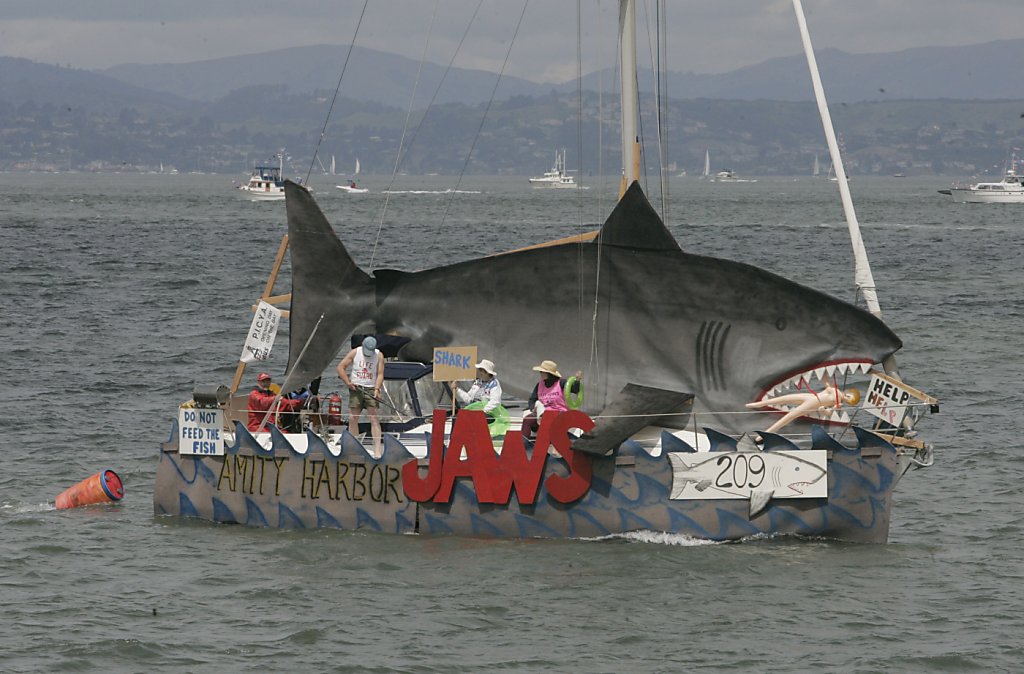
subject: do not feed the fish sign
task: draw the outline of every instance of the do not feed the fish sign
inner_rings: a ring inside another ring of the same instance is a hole
[[[455,381],[472,380],[476,378],[477,346],[450,347],[435,347],[433,353],[433,381]]]
[[[222,456],[224,452],[224,440],[222,435],[224,411],[220,409],[180,408],[178,420],[178,447],[179,455],[207,455]]]

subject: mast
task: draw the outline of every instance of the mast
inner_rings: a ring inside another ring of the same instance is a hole
[[[881,319],[882,314],[877,297],[875,284],[861,235],[837,139],[830,115],[803,10],[801,0],[792,0],[811,77],[816,100],[836,176],[853,249],[855,264],[855,283],[857,290],[863,295],[868,311]],[[896,372],[895,358],[890,356],[883,364],[884,369],[892,374]]]
[[[619,35],[620,102],[621,112],[621,134],[623,173],[620,188],[620,198],[631,183],[639,179],[640,169],[640,153],[638,131],[638,96],[636,82],[635,0],[620,0]]]

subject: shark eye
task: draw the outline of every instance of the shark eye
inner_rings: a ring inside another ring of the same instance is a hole
[[[786,329],[786,322],[785,318],[780,317],[775,321],[775,326],[778,330],[782,331]]]

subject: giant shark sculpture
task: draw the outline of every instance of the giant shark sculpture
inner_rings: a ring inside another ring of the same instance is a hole
[[[767,427],[774,418],[762,413],[743,413],[745,403],[763,398],[785,381],[811,380],[812,372],[866,370],[901,348],[901,341],[881,320],[858,307],[748,264],[683,252],[635,182],[630,186],[593,241],[539,247],[412,272],[377,269],[370,275],[357,266],[308,191],[288,181],[286,191],[292,274],[289,373],[285,391],[320,376],[355,332],[391,333],[411,338],[399,354],[404,359],[431,363],[433,347],[477,345],[479,355],[496,362],[505,391],[525,397],[536,381],[531,366],[542,359],[554,359],[566,369],[586,371],[585,410],[595,416],[611,404],[621,413],[620,393],[630,385],[663,391],[675,401],[691,393],[700,424],[738,433]]]

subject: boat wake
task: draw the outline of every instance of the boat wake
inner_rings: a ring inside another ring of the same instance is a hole
[[[445,190],[385,190],[382,192],[389,194],[431,194],[435,195],[456,194],[481,194],[484,192],[477,190],[459,190],[447,189]]]
[[[583,538],[580,540],[591,541],[624,540],[628,542],[637,543],[654,544],[670,546],[689,547],[720,544],[722,541],[704,540],[695,538],[682,534],[641,530],[596,537]]]
[[[7,514],[19,514],[45,512],[56,510],[55,503],[24,504],[26,503],[13,503],[5,502],[0,505],[0,510]]]

